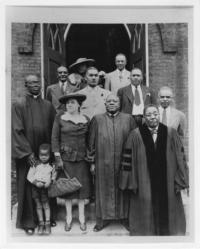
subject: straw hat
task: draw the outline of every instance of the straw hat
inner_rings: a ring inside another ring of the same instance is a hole
[[[76,99],[80,105],[86,98],[86,95],[82,94],[74,93],[70,93],[68,94],[63,96],[59,98],[59,102],[63,104],[67,104],[65,103],[70,99]]]
[[[74,63],[69,66],[69,68],[71,71],[76,69],[76,67],[82,64],[86,63],[87,65],[91,65],[96,61],[94,59],[80,58],[78,58]]]

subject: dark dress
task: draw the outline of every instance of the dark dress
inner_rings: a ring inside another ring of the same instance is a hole
[[[79,180],[82,185],[81,189],[74,193],[63,196],[61,198],[74,199],[86,199],[90,197],[91,187],[91,176],[88,162],[84,159],[86,159],[86,153],[87,149],[86,144],[86,135],[88,131],[88,124],[89,120],[85,123],[79,123],[77,124],[70,120],[62,120],[61,117],[64,113],[64,111],[56,116],[53,127],[52,136],[52,152],[60,152],[64,164],[64,168],[67,172],[71,178],[75,177]],[[58,171],[58,177],[66,177],[63,170]]]

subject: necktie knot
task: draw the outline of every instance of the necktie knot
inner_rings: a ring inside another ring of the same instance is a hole
[[[152,136],[153,135],[158,133],[157,129],[152,129],[151,132]]]

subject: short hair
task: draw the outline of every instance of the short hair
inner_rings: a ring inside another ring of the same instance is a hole
[[[119,56],[124,56],[126,61],[127,61],[126,55],[122,53],[118,53],[115,57],[115,61],[118,55]]]
[[[62,67],[66,69],[67,73],[68,71],[68,70],[66,66],[62,65],[61,65],[57,68],[57,72],[58,74],[58,69]]]
[[[117,98],[120,103],[120,99],[118,95],[114,93],[111,93],[109,94],[108,95],[106,98],[105,102],[107,102],[107,99],[111,96],[113,96]]]
[[[48,151],[49,155],[51,151],[51,147],[50,144],[46,144],[48,143],[44,144],[41,144],[39,147],[39,154],[41,151],[42,150]]]
[[[153,104],[149,104],[145,106],[143,112],[144,117],[145,116],[147,109],[151,107],[155,107],[158,111],[159,113],[159,109],[157,105]]]
[[[158,97],[160,97],[160,92],[163,90],[168,90],[172,93],[171,94],[173,98],[173,92],[171,88],[167,86],[164,86],[160,88],[158,92]]]
[[[99,71],[96,67],[92,66],[91,66],[87,68],[86,73],[87,74],[89,70],[94,69],[92,70],[97,70],[98,73]]]
[[[143,76],[143,73],[141,69],[137,67],[133,67],[131,70],[131,72],[134,70],[140,70]]]
[[[33,76],[38,78],[39,79],[40,78],[38,74],[29,74],[25,76],[24,83],[25,81],[25,86],[27,86],[27,82],[28,82],[30,77],[34,77]]]

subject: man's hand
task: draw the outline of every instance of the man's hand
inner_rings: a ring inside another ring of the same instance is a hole
[[[34,167],[37,163],[37,159],[34,154],[33,152],[32,154],[30,154],[27,158],[27,162],[30,167]]]
[[[63,162],[61,158],[61,156],[55,156],[55,163],[56,169],[61,170],[59,169],[63,169]]]
[[[95,175],[95,164],[91,164],[90,169],[91,174],[94,175]]]

